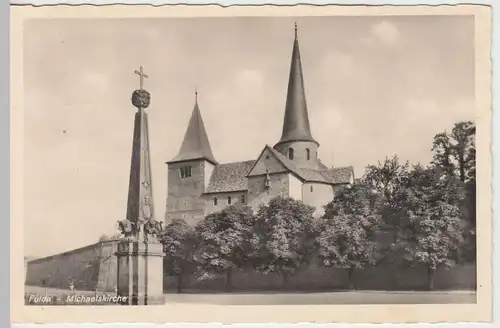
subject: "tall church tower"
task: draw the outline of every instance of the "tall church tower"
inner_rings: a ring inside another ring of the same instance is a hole
[[[205,203],[200,197],[205,191],[214,168],[217,163],[213,154],[199,107],[196,91],[195,96],[195,104],[192,113],[184,138],[177,156],[167,163],[168,167],[168,180],[167,205],[165,218],[166,224],[170,223],[174,219],[183,219],[190,224],[194,224],[203,219],[205,214]]]
[[[306,100],[305,91],[297,32],[297,26],[295,23],[295,35],[292,54],[289,79],[285,109],[282,134],[280,141],[273,147],[278,151],[294,162],[300,167],[315,169],[319,168],[318,153],[319,143],[313,138],[311,133]]]

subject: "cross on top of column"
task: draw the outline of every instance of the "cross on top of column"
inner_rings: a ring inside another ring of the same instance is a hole
[[[142,67],[141,65],[139,70],[135,70],[135,74],[139,75],[140,79],[140,89],[143,89],[144,79],[144,78],[148,78],[148,75],[145,74],[143,70],[143,65]]]

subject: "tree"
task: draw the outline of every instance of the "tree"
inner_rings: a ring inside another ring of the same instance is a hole
[[[333,267],[348,269],[349,284],[350,290],[355,288],[353,277],[354,270],[363,268],[369,264],[375,264],[376,260],[377,246],[375,235],[380,223],[380,215],[376,213],[374,205],[374,195],[371,188],[362,184],[353,184],[353,185],[345,187],[336,195],[335,199],[326,206],[321,231],[317,239],[319,250],[319,257],[325,267]]]
[[[313,216],[315,208],[298,201],[291,198],[275,197],[267,204],[262,205],[258,210],[255,227],[255,232],[259,247],[259,261],[256,266],[259,271],[266,273],[274,272],[281,275],[283,280],[283,286],[286,285],[289,277],[297,272],[301,265],[309,263],[312,258],[314,248],[315,234],[315,226]]]
[[[205,276],[211,277],[215,275],[225,274],[226,278],[226,289],[231,290],[231,278],[233,270],[240,270],[250,264],[253,251],[253,232],[254,216],[251,208],[240,204],[236,204],[225,208],[218,212],[210,214],[196,226],[195,230],[199,245],[195,258],[200,267],[205,271]]]
[[[165,253],[164,262],[164,269],[166,274],[172,276],[176,276],[178,281],[177,286],[177,292],[182,293],[182,280],[185,275],[195,272],[196,268],[196,264],[194,261],[194,253],[196,249],[196,240],[193,228],[187,224],[184,220],[176,219],[166,226],[160,238]]]
[[[463,121],[455,124],[451,133],[444,132],[435,136],[432,151],[434,152],[433,165],[443,170],[449,176],[455,176],[464,183],[463,187],[467,196],[463,199],[462,210],[463,216],[468,226],[464,231],[465,244],[463,254],[466,260],[475,260],[476,240],[475,236],[476,220],[476,155],[475,138],[476,128],[473,122],[469,121]]]
[[[395,241],[395,237],[400,223],[405,213],[406,188],[405,184],[408,178],[409,172],[409,162],[401,163],[397,155],[391,158],[387,157],[383,162],[379,162],[378,165],[370,165],[366,167],[365,173],[359,183],[369,186],[372,192],[372,199],[373,211],[380,216],[381,221],[379,235],[385,238],[379,238],[379,252],[382,256],[379,261],[389,263],[398,263],[399,259],[392,246]]]
[[[444,132],[437,134],[434,138],[432,150],[434,152],[432,164],[443,169],[446,174],[450,175],[456,175],[462,182],[466,182],[470,180],[475,180],[475,137],[476,129],[474,123],[470,121],[463,121],[455,124],[451,132],[452,133]]]
[[[474,170],[475,172],[475,141],[474,143],[476,127],[471,121],[457,122],[451,132],[451,137],[454,142],[453,146],[453,150],[454,156],[458,164],[459,177],[462,182],[466,182],[470,173],[467,171]],[[474,156],[472,157],[470,156],[473,148],[474,150]],[[473,159],[474,163],[470,163]],[[475,173],[474,176],[475,179]]]
[[[432,164],[439,167],[443,169],[444,173],[449,176],[454,176],[456,168],[452,158],[453,154],[453,147],[450,140],[449,133],[443,132],[438,134],[434,137],[432,149],[431,149],[434,153],[433,157]]]
[[[408,175],[409,163],[407,162],[401,164],[397,155],[396,155],[391,158],[387,157],[382,163],[380,162],[376,165],[368,165],[365,169],[365,173],[361,181],[373,187],[375,191],[379,193],[383,198],[385,205],[389,206],[394,209],[399,208],[400,202],[400,196],[401,186]]]
[[[428,289],[434,289],[434,273],[439,266],[449,267],[454,264],[454,254],[462,242],[462,231],[460,207],[461,195],[459,185],[450,177],[434,168],[424,168],[416,165],[411,172],[407,184],[407,199],[406,203],[407,215],[400,223],[394,247],[400,251],[408,264],[421,264],[426,266],[428,270]]]

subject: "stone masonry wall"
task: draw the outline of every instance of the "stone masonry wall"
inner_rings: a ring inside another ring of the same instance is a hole
[[[273,174],[270,174],[270,187],[265,189],[265,176],[252,176],[248,178],[248,204],[256,211],[260,205],[264,203],[268,203],[271,199],[278,196],[287,197],[289,196],[289,173],[277,173]]]
[[[293,141],[291,142],[283,143],[275,146],[275,149],[288,158],[289,158],[289,148],[293,149],[293,162],[297,164],[299,167],[312,168],[318,168],[318,148],[316,144],[312,142],[304,141]],[[310,157],[307,159],[306,149],[310,149],[309,150]]]
[[[70,278],[74,281],[75,289],[92,291],[113,292],[116,285],[116,242],[100,243],[64,253],[28,262],[26,285],[62,289],[69,289],[68,283]],[[426,268],[389,266],[385,265],[356,270],[354,276],[355,285],[359,290],[421,290],[426,288]],[[315,267],[311,266],[301,270],[294,276],[289,279],[287,289],[304,290],[331,290],[348,288],[347,272],[343,269]],[[449,270],[440,268],[436,273],[435,282],[435,290],[449,290],[476,289],[476,268],[475,263],[470,264],[458,265]],[[263,274],[255,271],[233,272],[232,279],[233,291],[239,291],[278,290],[283,289],[281,276],[274,274]],[[199,274],[183,277],[183,288],[187,291],[192,290],[225,291],[225,281],[223,276],[215,279],[199,280]],[[164,291],[177,289],[177,277],[164,276]]]
[[[316,208],[315,215],[318,216],[324,213],[323,205],[324,206],[333,200],[334,196],[334,189],[331,185],[316,183],[311,183],[309,182],[302,185],[302,197],[303,202]]]
[[[207,215],[221,210],[226,207],[230,205],[240,204],[242,203],[247,204],[248,200],[247,191],[239,191],[235,192],[216,193],[203,195],[202,198],[205,202],[205,214]],[[217,198],[217,205],[215,205],[214,198]],[[231,204],[229,204],[229,196],[231,199]]]
[[[167,224],[171,223],[173,219],[183,219],[188,223],[193,225],[202,220],[205,215],[205,201],[200,197],[205,190],[205,169],[206,161],[189,161],[178,163],[173,163],[168,165],[168,182],[166,218],[165,223]],[[181,178],[179,174],[179,169],[186,166],[191,166],[191,176],[186,178]]]
[[[27,263],[26,285],[66,289],[69,289],[69,280],[73,280],[75,289],[82,290],[94,290],[97,288],[101,291],[113,291],[116,283],[116,258],[114,254],[116,250],[116,242],[110,242],[98,243],[63,253],[31,261]]]

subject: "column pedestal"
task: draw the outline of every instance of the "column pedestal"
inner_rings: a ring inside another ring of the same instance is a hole
[[[133,242],[126,241],[118,243],[117,258],[117,275],[118,279],[117,283],[118,295],[126,298],[122,305],[163,305],[165,301],[163,293],[163,245],[156,243]]]

